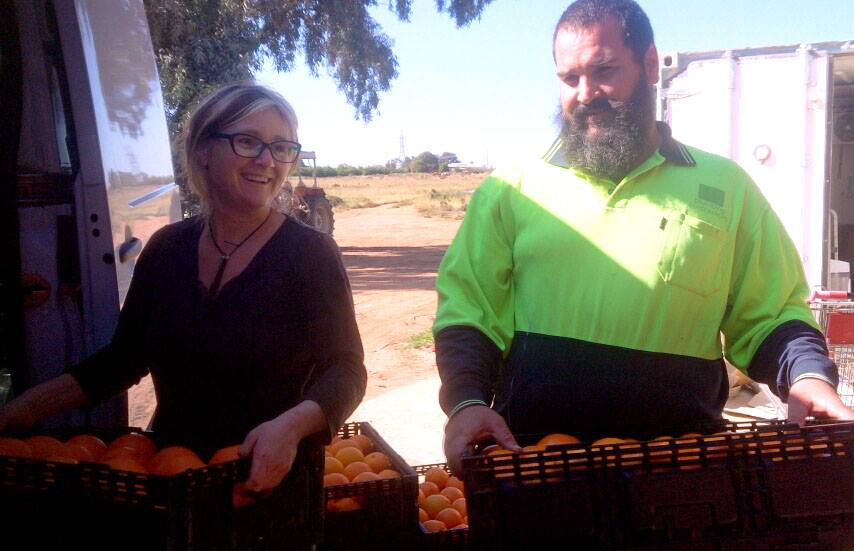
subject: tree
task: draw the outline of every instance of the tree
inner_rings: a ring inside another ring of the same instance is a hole
[[[294,69],[297,53],[302,53],[310,71],[316,76],[321,66],[326,68],[355,110],[355,117],[369,121],[379,105],[379,92],[387,91],[398,72],[392,42],[368,12],[368,8],[377,5],[378,0],[144,0],[159,70],[170,131],[175,135],[179,132],[187,110],[201,96],[224,83],[248,79],[269,57],[277,70],[284,72]],[[477,19],[492,0],[435,0],[437,11],[451,16],[459,28]],[[412,0],[387,0],[387,6],[401,21],[409,21]]]
[[[410,164],[410,168],[412,172],[434,172],[438,170],[439,166],[439,161],[437,156],[429,151],[425,151],[417,156]]]

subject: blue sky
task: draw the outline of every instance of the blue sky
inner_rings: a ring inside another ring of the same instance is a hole
[[[554,115],[557,108],[557,85],[550,51],[553,26],[569,2],[548,0],[496,0],[486,8],[480,20],[459,31],[448,16],[436,14],[434,0],[414,0],[410,23],[399,22],[386,8],[387,1],[381,0],[372,13],[394,44],[400,72],[391,89],[380,96],[379,111],[369,123],[354,119],[354,111],[322,68],[319,78],[313,78],[303,65],[284,75],[266,69],[257,75],[258,80],[280,91],[294,106],[300,120],[299,138],[306,150],[316,150],[320,165],[378,165],[398,156],[402,132],[407,156],[414,156],[423,151],[456,153],[462,161],[495,166],[516,158],[541,153],[555,136]],[[696,0],[649,0],[641,3],[651,19],[659,52],[713,50],[763,45],[854,40],[854,2],[847,0],[719,0],[715,2]]]

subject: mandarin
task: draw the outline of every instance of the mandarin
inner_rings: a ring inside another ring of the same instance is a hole
[[[129,432],[113,440],[108,447],[108,451],[111,448],[129,448],[135,451],[141,461],[148,461],[157,451],[157,447],[151,439],[141,433],[133,432]]]
[[[467,515],[467,507],[466,498],[462,497],[452,502],[452,506],[464,517],[468,516]]]
[[[459,489],[464,492],[464,484],[457,476],[451,475],[448,479],[445,486],[448,487],[454,487]]]
[[[33,456],[33,451],[29,444],[20,439],[7,437],[0,437],[0,455],[14,457],[20,457],[27,458]]]
[[[362,508],[361,504],[353,498],[345,497],[333,501],[333,512],[342,512],[353,511],[358,510]]]
[[[339,460],[345,467],[351,463],[356,462],[363,462],[364,458],[364,455],[360,449],[352,446],[348,446],[340,449],[335,455],[335,458]]]
[[[117,456],[105,459],[102,457],[101,462],[110,468],[115,470],[136,472],[137,473],[148,474],[148,472],[144,465],[132,456]]]
[[[211,458],[208,465],[214,465],[239,459],[238,451],[241,445],[231,445],[233,446],[224,447],[216,451]]]
[[[463,519],[459,511],[452,507],[449,507],[442,510],[436,515],[435,519],[444,523],[447,528],[452,528],[462,523]]]
[[[626,442],[623,439],[614,437],[606,437],[596,440],[591,443],[591,447],[613,445],[620,444]]]
[[[25,442],[29,445],[32,450],[32,457],[40,459],[45,459],[49,457],[59,456],[63,455],[64,449],[64,444],[54,437],[39,435],[25,439]]]
[[[330,456],[326,456],[325,459],[324,470],[324,474],[337,473],[344,473],[344,466],[339,460],[334,457]]]
[[[375,473],[378,473],[386,469],[390,469],[392,465],[388,457],[381,452],[372,452],[364,457],[364,462],[368,464]]]
[[[438,493],[439,489],[437,485],[433,482],[429,481],[425,481],[420,484],[419,487],[425,496],[426,497]]]
[[[570,435],[559,433],[552,433],[539,440],[538,445],[544,447],[560,445],[576,444],[580,442],[576,437]]]
[[[358,443],[353,440],[348,438],[349,439],[341,439],[332,443],[327,447],[333,456],[337,455],[338,451],[345,448],[352,447],[361,450],[358,445]]]
[[[438,532],[446,530],[448,528],[441,521],[433,520],[428,520],[420,524],[428,532],[432,533],[434,532]]]
[[[80,434],[69,439],[66,443],[66,445],[80,445],[88,449],[94,460],[97,461],[104,453],[107,449],[107,446],[102,439],[90,434]]]
[[[367,436],[363,434],[356,434],[350,439],[355,442],[365,455],[372,453],[374,450],[374,444],[372,440]]]
[[[81,444],[77,443],[73,443],[69,441],[64,444],[64,451],[62,455],[66,457],[75,459],[78,461],[82,461],[91,462],[95,460],[94,456],[88,448]]]
[[[346,475],[348,479],[352,481],[357,475],[366,472],[372,472],[370,466],[365,463],[361,461],[354,461],[344,467],[344,475]]]
[[[431,519],[425,510],[419,507],[418,512],[419,510],[419,522],[423,523],[424,522]]]
[[[358,474],[350,481],[356,483],[362,482],[379,480],[379,476],[375,473],[370,471],[366,471]]]
[[[426,482],[432,482],[436,485],[438,489],[444,488],[447,482],[449,475],[445,470],[439,467],[432,467],[426,471],[424,477]]]
[[[349,484],[349,479],[342,473],[332,473],[324,475],[323,481],[323,486],[325,487],[345,484]]]
[[[436,518],[436,515],[442,510],[451,506],[451,502],[447,497],[440,494],[434,494],[426,497],[422,506],[423,509],[429,514],[431,518]]]
[[[426,497],[422,489],[419,488],[418,493],[418,503],[419,507],[423,507],[423,504]]]
[[[185,447],[179,446],[172,446],[163,449],[156,453],[151,459],[148,465],[151,473],[156,475],[169,476],[185,472],[187,470],[201,468],[207,465],[191,450]]]
[[[401,476],[399,472],[395,470],[391,469],[384,469],[378,473],[379,479],[383,479],[400,478]]]
[[[463,492],[459,488],[451,487],[446,487],[440,491],[440,495],[443,495],[449,499],[452,504],[456,499],[464,497]]]

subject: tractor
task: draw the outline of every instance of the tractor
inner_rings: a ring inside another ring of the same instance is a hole
[[[296,187],[286,184],[283,194],[284,203],[288,205],[293,216],[327,234],[332,235],[334,228],[334,219],[332,206],[323,189],[317,185],[316,162],[316,156],[314,151],[302,151],[299,155],[299,169],[297,173],[298,182]],[[306,161],[310,161],[312,183],[310,186],[306,185],[302,176],[302,169],[310,167]]]

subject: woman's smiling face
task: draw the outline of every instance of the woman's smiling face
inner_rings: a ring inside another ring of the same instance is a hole
[[[268,209],[280,191],[285,180],[297,162],[285,163],[275,161],[266,146],[256,158],[248,158],[239,156],[234,152],[228,139],[222,138],[211,138],[201,152],[201,164],[207,168],[207,183],[215,209],[239,212],[250,212]],[[272,106],[267,106],[220,130],[224,134],[247,134],[268,143],[279,140],[287,140],[296,141],[294,134],[278,110]]]

